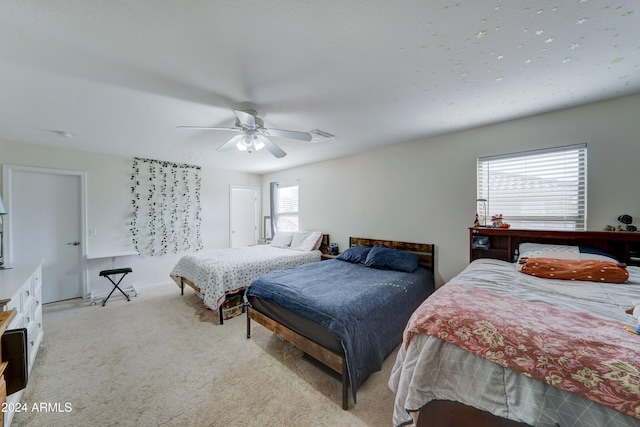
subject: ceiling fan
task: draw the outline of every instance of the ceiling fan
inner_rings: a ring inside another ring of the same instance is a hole
[[[312,133],[279,129],[265,128],[263,120],[257,116],[256,112],[252,110],[245,111],[239,110],[234,110],[236,117],[235,127],[215,127],[193,126],[177,126],[182,128],[230,131],[240,133],[219,147],[218,146],[217,151],[224,151],[228,150],[234,146],[238,149],[250,153],[265,148],[273,155],[278,158],[286,156],[285,152],[267,137],[269,136],[300,140],[308,142],[312,140]]]

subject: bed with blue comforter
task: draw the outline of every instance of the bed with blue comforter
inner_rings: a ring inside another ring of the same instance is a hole
[[[357,388],[374,372],[380,370],[383,362],[402,340],[403,329],[412,313],[435,289],[433,273],[433,245],[428,245],[428,262],[421,265],[421,254],[406,251],[394,248],[380,244],[388,241],[366,241],[374,246],[353,246],[334,259],[267,273],[251,283],[245,294],[249,305],[247,321],[255,320],[323,362],[322,357],[305,345],[298,345],[300,341],[309,340],[312,347],[319,345],[333,356],[342,358],[343,366],[334,367],[343,377],[343,408],[348,408],[347,381],[355,404]]]

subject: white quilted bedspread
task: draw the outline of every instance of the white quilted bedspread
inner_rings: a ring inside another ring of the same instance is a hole
[[[308,263],[320,261],[321,251],[303,251],[274,247],[267,245],[257,245],[243,248],[230,248],[202,251],[187,255],[181,258],[170,273],[173,280],[180,286],[180,277],[186,278],[201,289],[204,304],[212,310],[217,311],[224,300],[225,294],[246,287],[256,278],[271,271],[289,268]]]

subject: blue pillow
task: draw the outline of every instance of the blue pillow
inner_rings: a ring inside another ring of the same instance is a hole
[[[369,250],[364,266],[380,269],[401,271],[404,272],[413,272],[419,267],[419,257],[418,255],[378,245]]]
[[[358,264],[364,264],[366,260],[368,254],[372,247],[368,246],[355,246],[349,248],[340,254],[335,258],[345,261]]]

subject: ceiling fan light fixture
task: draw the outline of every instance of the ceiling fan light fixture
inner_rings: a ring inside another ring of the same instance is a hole
[[[243,135],[241,139],[237,142],[236,147],[241,151],[245,151],[249,153],[260,150],[265,147],[265,143],[261,141],[254,135],[250,135],[246,134],[248,135]]]
[[[249,151],[249,149],[252,145],[252,143],[248,136],[249,135],[245,135],[237,142],[236,147],[241,151]]]
[[[256,150],[260,150],[264,148],[265,147],[265,143],[258,137],[254,137],[254,141],[253,143]]]
[[[263,120],[257,116],[256,112],[252,110],[248,111],[234,110],[237,119],[236,126],[231,128],[223,127],[193,126],[178,126],[179,128],[204,129],[236,132],[241,134],[233,137],[217,148],[217,151],[226,151],[235,147],[240,151],[245,151],[249,153],[266,148],[274,157],[279,158],[286,156],[286,153],[268,137],[271,136],[281,138],[291,139],[308,142],[312,140],[312,134],[308,132],[303,132],[285,129],[265,128]],[[318,130],[325,139],[335,137],[332,135]]]

